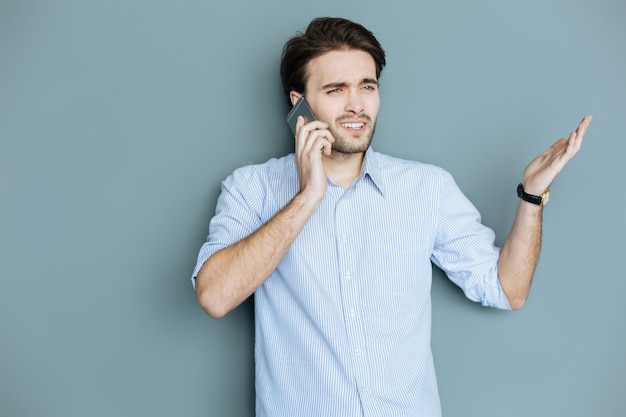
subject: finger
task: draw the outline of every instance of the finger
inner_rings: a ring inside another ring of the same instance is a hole
[[[570,158],[577,154],[581,147],[584,136],[589,125],[593,117],[590,115],[586,115],[579,124],[575,132],[572,132],[568,140],[568,144],[567,153],[570,154]]]
[[[566,143],[566,147],[564,150],[564,154],[560,156],[566,160],[566,161],[572,159],[579,151],[581,147],[583,139],[589,124],[592,119],[592,115],[587,115],[582,119],[577,128],[576,131],[570,133]],[[563,140],[561,140],[554,144],[553,147],[559,142]]]
[[[329,156],[331,155],[332,148],[332,144],[326,137],[325,139],[322,143],[322,148],[321,150],[324,155]]]
[[[309,152],[314,151],[319,153],[321,149],[321,151],[325,151],[328,156],[332,147],[332,143],[335,141],[331,134],[328,130],[313,130],[306,139],[306,143],[303,149],[303,152]]]
[[[579,124],[579,125],[576,131],[580,135],[584,135],[586,132],[587,128],[594,117],[591,115],[586,115]]]
[[[575,132],[571,132],[568,138],[567,142],[567,146],[565,149],[563,156],[568,160],[572,159],[576,155],[580,149],[582,137]]]
[[[304,149],[308,141],[310,136],[313,132],[320,131],[324,131],[328,126],[325,122],[315,121],[309,123],[305,123],[304,117],[298,115],[298,119],[296,125],[296,152],[302,152]]]
[[[319,134],[315,127],[304,123],[304,118],[302,118],[302,124],[297,131],[296,142],[296,153],[300,154],[310,151],[311,143],[315,141],[315,138],[319,136]]]
[[[590,115],[586,115],[583,119],[579,124],[575,132],[576,134],[575,141],[578,142],[579,146],[583,139],[589,125],[593,117]]]
[[[296,126],[296,133],[295,138],[296,144],[295,149],[297,154],[301,153],[303,149],[305,143],[305,139],[308,134],[303,131],[303,127],[305,126],[305,120],[303,116],[298,116]]]
[[[561,138],[551,145],[547,152],[553,151],[555,149],[565,144],[567,140],[568,139],[562,138]]]

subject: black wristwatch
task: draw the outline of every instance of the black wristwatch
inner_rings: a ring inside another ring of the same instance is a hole
[[[533,203],[543,207],[548,203],[550,196],[550,192],[548,188],[539,196],[526,193],[524,190],[522,183],[520,183],[517,188],[517,193],[518,197],[527,202]]]

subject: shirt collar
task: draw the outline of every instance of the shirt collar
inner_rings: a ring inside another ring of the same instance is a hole
[[[380,173],[379,165],[379,161],[376,154],[370,146],[367,150],[365,154],[363,164],[362,164],[360,177],[363,178],[367,175],[371,180],[383,197],[385,196],[385,187],[384,182]]]

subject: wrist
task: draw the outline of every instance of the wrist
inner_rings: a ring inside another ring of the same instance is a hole
[[[306,188],[297,193],[292,201],[292,203],[296,204],[303,211],[312,213],[316,211],[324,197],[324,193],[320,193],[316,191]]]
[[[517,194],[520,199],[524,201],[541,207],[545,206],[548,202],[550,197],[550,192],[548,187],[543,191],[541,193],[537,194],[530,193],[526,191],[523,184],[519,183],[517,190]]]

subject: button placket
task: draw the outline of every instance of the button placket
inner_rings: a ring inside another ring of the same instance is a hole
[[[336,204],[335,217],[335,228],[337,239],[337,250],[341,281],[341,307],[344,313],[348,348],[354,364],[353,375],[361,393],[367,392],[362,388],[368,386],[367,357],[365,349],[365,342],[359,309],[359,286],[358,277],[355,272],[353,263],[358,261],[356,257],[356,249],[354,245],[360,242],[355,242],[349,237],[354,235],[350,229],[352,212],[347,204],[347,200],[345,196]]]

